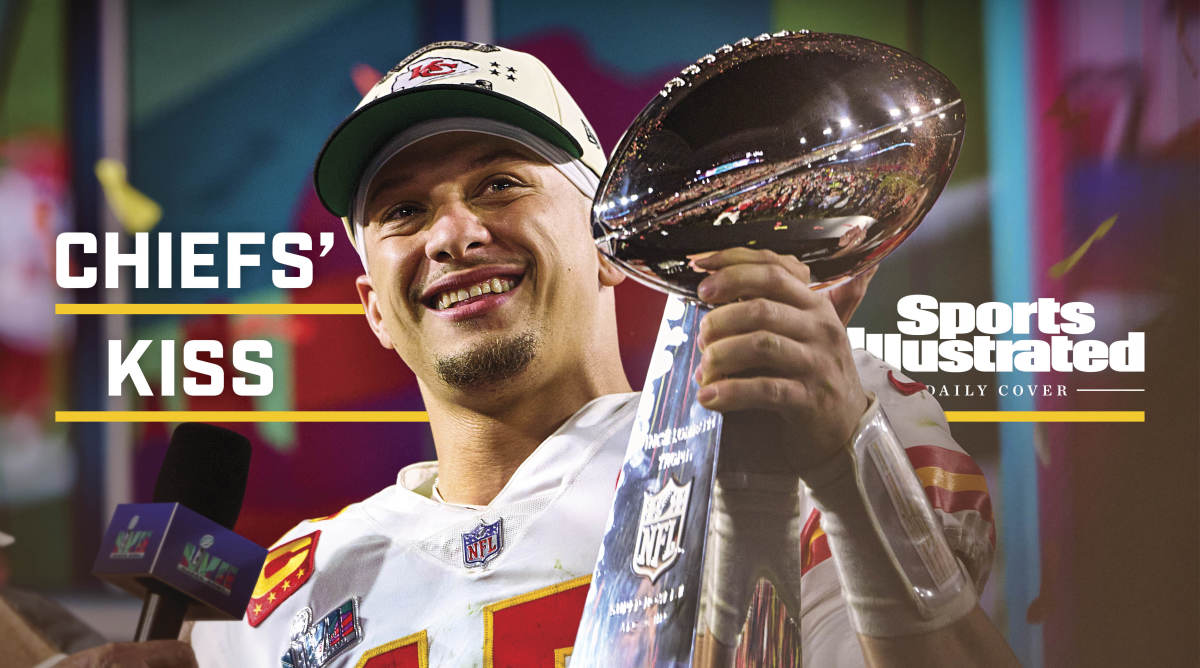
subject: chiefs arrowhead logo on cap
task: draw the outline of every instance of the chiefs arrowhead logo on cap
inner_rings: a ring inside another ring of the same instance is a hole
[[[397,73],[390,87],[390,91],[394,92],[423,85],[433,80],[453,75],[462,75],[478,69],[476,65],[470,62],[445,56],[423,58],[412,62],[406,70]]]
[[[247,621],[252,627],[256,627],[264,620],[285,600],[303,585],[312,576],[315,551],[321,531],[318,530],[273,548],[267,556],[247,607]]]

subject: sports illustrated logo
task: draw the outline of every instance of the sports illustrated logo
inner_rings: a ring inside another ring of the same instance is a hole
[[[467,61],[439,56],[437,57],[426,57],[411,63],[407,70],[398,74],[394,80],[391,89],[394,92],[422,85],[431,80],[447,76],[464,74],[479,68],[475,65]],[[408,76],[404,76],[407,72]]]
[[[301,609],[293,619],[291,626],[292,633],[286,650],[281,658],[283,668],[320,668],[329,664],[347,649],[363,639],[361,620],[358,610],[357,596],[346,601],[316,623],[312,623],[312,610],[307,607]]]
[[[676,562],[681,552],[684,520],[686,516],[692,484],[691,479],[683,486],[671,477],[659,492],[653,494],[645,493],[641,515],[638,527],[637,541],[631,565],[634,572],[648,578],[653,582]]]
[[[487,524],[480,520],[480,525],[471,531],[462,534],[464,566],[468,568],[482,567],[497,557],[503,548],[503,534],[502,519],[498,519],[493,524]]]
[[[860,327],[848,327],[847,334],[852,348],[862,348],[907,373],[943,372],[956,373],[973,370],[985,373],[1018,371],[1036,373],[1100,372],[1107,370],[1139,373],[1145,371],[1145,332],[1127,332],[1127,339],[1113,341],[1081,338],[1096,331],[1095,306],[1083,301],[1061,303],[1053,298],[1041,298],[1031,302],[988,302],[977,305],[965,302],[944,302],[931,295],[914,294],[901,297],[896,303],[898,333],[869,333]]]

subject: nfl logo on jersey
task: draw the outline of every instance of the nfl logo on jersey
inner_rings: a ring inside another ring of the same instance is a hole
[[[503,537],[502,518],[493,523],[488,524],[480,520],[480,525],[471,531],[462,534],[464,560],[464,564],[467,568],[482,567],[498,556],[503,546]]]

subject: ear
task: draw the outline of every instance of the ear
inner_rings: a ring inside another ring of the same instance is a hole
[[[356,288],[365,312],[365,316],[372,331],[385,349],[393,349],[392,341],[383,323],[383,317],[379,307],[378,293],[374,289],[370,277],[365,274],[359,276],[356,280]]]
[[[599,280],[601,287],[614,287],[624,281],[627,276],[610,260],[597,249],[598,261],[598,268]]]

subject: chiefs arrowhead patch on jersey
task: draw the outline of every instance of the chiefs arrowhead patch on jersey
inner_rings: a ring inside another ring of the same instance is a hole
[[[251,627],[256,627],[264,620],[284,601],[303,585],[312,575],[316,547],[321,532],[318,530],[273,548],[267,556],[247,607],[247,620]]]

